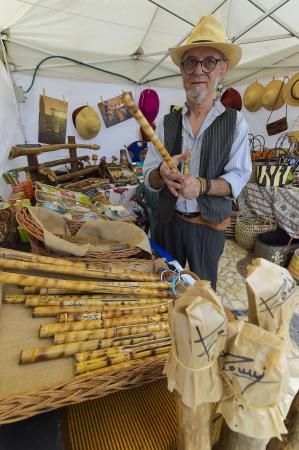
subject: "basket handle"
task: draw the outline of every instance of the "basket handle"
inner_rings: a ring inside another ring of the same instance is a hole
[[[251,208],[248,208],[242,211],[238,211],[237,214],[237,215],[241,216],[245,216],[246,218],[246,212],[250,211],[254,212],[257,217],[263,220],[264,218],[264,223],[265,225],[268,221],[270,223],[268,224],[275,223],[276,223],[275,217],[273,216],[268,217],[270,218],[265,218],[258,214],[255,209]]]

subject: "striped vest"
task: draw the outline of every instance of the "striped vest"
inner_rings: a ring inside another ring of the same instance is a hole
[[[227,108],[204,132],[203,137],[199,170],[198,176],[205,178],[215,179],[224,173],[224,167],[228,163],[236,126],[237,111],[233,109]],[[224,219],[230,216],[232,211],[232,201],[225,197],[201,195],[197,198],[201,214],[204,219],[215,224],[221,223]],[[171,156],[181,153],[182,143],[182,121],[181,110],[168,114],[164,118],[164,140],[165,146]],[[174,213],[176,197],[174,197],[166,186],[160,191],[158,205],[159,219],[164,222],[170,221]]]

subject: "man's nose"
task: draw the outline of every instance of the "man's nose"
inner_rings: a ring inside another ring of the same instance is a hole
[[[204,73],[202,69],[202,63],[200,62],[198,62],[195,69],[194,73],[197,74],[202,74]]]

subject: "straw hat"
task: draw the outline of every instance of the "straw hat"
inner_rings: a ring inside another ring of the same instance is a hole
[[[87,140],[95,137],[99,133],[101,126],[100,118],[97,113],[92,107],[86,105],[80,107],[73,111],[72,116],[73,123],[78,133],[82,138]]]
[[[262,104],[262,99],[265,92],[265,87],[260,83],[256,81],[247,87],[244,93],[243,98],[243,102],[244,106],[247,110],[251,112],[255,112],[259,110],[261,108]]]
[[[299,106],[299,72],[294,75],[291,78],[286,85],[284,89],[284,99],[287,104],[293,106]]]
[[[225,90],[220,99],[222,104],[226,107],[228,107],[241,111],[242,107],[242,99],[240,93],[235,89],[231,87],[230,87]]]
[[[169,52],[173,62],[178,66],[180,65],[183,54],[190,49],[197,47],[210,47],[218,50],[225,55],[228,61],[228,69],[231,69],[237,65],[241,58],[242,51],[239,46],[228,42],[225,33],[224,26],[216,16],[202,16],[194,28],[191,34],[183,44],[175,48],[169,48]]]
[[[268,83],[265,88],[265,92],[262,98],[262,103],[264,108],[270,111],[274,111],[280,109],[283,104],[285,103],[283,95],[284,86],[284,82],[280,80],[274,80],[274,79]]]

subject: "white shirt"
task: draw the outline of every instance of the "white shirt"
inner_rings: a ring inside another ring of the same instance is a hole
[[[248,137],[248,126],[241,112],[237,112],[237,116],[235,133],[229,159],[220,178],[224,179],[231,185],[232,195],[235,199],[249,179],[252,171],[252,167]],[[197,136],[194,136],[192,130],[188,117],[188,109],[185,104],[182,110],[182,153],[190,149],[191,153],[189,168],[189,174],[193,176],[198,176],[202,144],[204,131],[213,123],[216,118],[224,112],[225,108],[219,100],[217,100],[205,118],[203,123]],[[158,167],[162,159],[158,151],[150,141],[148,144],[148,150],[143,167],[144,181],[147,188],[156,191],[149,184],[149,178],[150,172]],[[199,211],[197,199],[187,200],[180,196],[178,197],[175,209],[184,212],[195,212]],[[156,131],[160,140],[164,145],[164,133],[163,118],[158,124]]]

